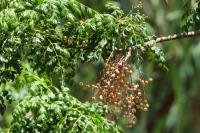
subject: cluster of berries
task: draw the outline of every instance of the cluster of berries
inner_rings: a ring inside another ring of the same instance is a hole
[[[101,101],[105,104],[111,106],[117,118],[120,118],[121,114],[128,120],[128,126],[130,126],[134,125],[136,121],[136,117],[135,114],[137,110],[145,111],[145,113],[148,109],[149,105],[145,97],[144,91],[144,87],[151,81],[152,81],[152,78],[145,80],[140,79],[136,82],[135,80],[135,82],[130,79],[131,75],[133,72],[131,66],[124,60],[123,55],[120,54],[113,56],[107,60],[107,62],[105,66],[105,70],[103,75],[99,81],[97,83],[89,85],[86,85],[81,82],[80,85],[84,87],[86,87],[92,89],[94,93],[94,97],[91,98],[95,100]]]

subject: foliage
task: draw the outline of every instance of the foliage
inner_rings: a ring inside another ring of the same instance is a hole
[[[199,28],[200,22],[200,0],[194,0],[190,1],[187,1],[185,5],[187,7],[189,7],[188,11],[187,9],[185,15],[183,17],[184,21],[183,22],[182,21],[184,30],[189,31],[187,30],[199,29],[200,27]]]
[[[87,103],[81,103],[65,91],[67,83],[69,83],[76,69],[81,66],[78,64],[86,62],[93,63],[97,61],[105,61],[111,53],[121,51],[125,56],[129,48],[133,48],[131,62],[139,66],[142,60],[142,55],[149,55],[159,62],[164,62],[161,52],[152,45],[143,45],[154,37],[148,34],[146,24],[146,16],[140,13],[140,8],[133,8],[127,15],[120,8],[108,3],[107,7],[108,13],[100,13],[90,8],[85,6],[74,0],[31,0],[29,1],[23,0],[1,1],[0,16],[0,80],[1,86],[11,84],[12,88],[11,92],[14,90],[26,90],[27,92],[23,98],[18,97],[16,100],[17,104],[13,113],[13,122],[7,132],[60,132],[112,132],[120,132],[120,130],[111,122],[102,117],[107,111],[102,105]],[[22,64],[26,61],[30,66],[30,70]],[[55,81],[60,81],[57,85]]]
[[[2,92],[0,94],[0,114],[3,115],[6,110],[6,100],[10,105],[12,101],[12,97],[7,90],[2,90]]]
[[[136,32],[139,21],[147,21],[142,19],[135,22],[136,16],[145,17],[134,9],[128,15],[123,13],[119,8],[111,5],[107,8],[107,13],[101,14],[74,1],[48,0],[29,0],[28,2],[24,0],[0,0],[0,26],[0,78],[1,82],[0,87],[0,95],[3,99],[0,100],[0,104],[5,108],[9,101],[5,96],[6,91],[16,99],[11,105],[15,110],[13,113],[13,124],[6,132],[20,132],[20,127],[28,129],[26,130],[40,129],[41,123],[45,125],[53,125],[48,118],[52,118],[62,127],[62,131],[67,128],[71,130],[72,128],[58,122],[61,117],[69,116],[67,111],[77,113],[73,120],[68,119],[72,126],[75,120],[78,120],[77,124],[75,129],[85,130],[78,127],[87,120],[88,125],[86,130],[92,131],[91,125],[100,131],[109,128],[104,128],[107,124],[114,130],[116,129],[112,122],[107,121],[104,117],[104,113],[108,111],[102,104],[81,103],[70,94],[64,86],[70,81],[75,69],[80,67],[80,63],[86,62],[93,63],[96,61],[104,61],[115,48],[114,47],[125,54],[129,47],[133,45],[132,60],[130,61],[136,65],[141,63],[146,71],[143,74],[147,75],[156,69],[157,70],[154,74],[156,78],[150,91],[148,98],[150,102],[151,108],[148,113],[136,115],[141,116],[134,128],[127,131],[134,132],[187,132],[189,133],[198,132],[199,122],[199,90],[198,92],[200,75],[199,64],[199,45],[191,45],[198,43],[194,39],[185,41],[176,41],[172,43],[165,43],[171,45],[165,45],[170,70],[168,74],[158,71],[155,66],[146,62],[142,62],[142,52],[148,55],[148,58],[159,63],[165,62],[162,51],[156,46],[153,40],[149,46],[143,46],[144,42],[153,38],[146,33],[146,23],[141,23],[138,33]],[[192,0],[172,1],[168,1],[168,7],[162,5],[162,1],[148,0],[150,1],[144,1],[144,5],[149,5],[143,9],[149,17],[148,20],[153,27],[157,27],[154,31],[159,34],[172,33],[176,33],[179,28],[178,22],[183,10],[181,7],[184,1],[187,5],[184,9],[186,12],[183,22],[183,27],[185,31],[194,30],[199,29],[198,10],[198,5],[199,1]],[[124,23],[125,28],[129,22],[130,18],[126,21],[125,17],[132,14],[135,23],[129,25],[136,27],[131,30],[130,36],[134,31],[138,36],[133,35],[132,38],[133,43],[129,44],[128,38],[123,39],[123,28],[119,21]],[[94,106],[100,110],[105,110],[97,113],[89,109]],[[27,60],[32,69],[28,69],[22,64]],[[44,128],[44,130],[59,131],[59,126],[50,129]],[[9,104],[4,116],[11,110]],[[57,112],[57,108],[49,106],[54,105],[63,112],[61,113]],[[119,25],[120,32],[115,31],[116,25]],[[105,126],[101,124],[97,126],[99,121],[107,123]],[[130,5],[129,1],[120,0],[122,5],[127,2]],[[140,30],[141,26],[145,33],[143,37]],[[37,107],[30,101],[34,101],[38,105]],[[36,108],[42,110],[37,114]],[[78,111],[69,111],[70,108]],[[58,85],[55,81],[61,81]],[[41,10],[36,9],[41,6]],[[78,15],[81,11],[83,15]],[[120,41],[124,39],[126,43]],[[46,112],[42,112],[44,107]],[[33,123],[29,122],[29,117]],[[134,43],[136,38],[138,42]],[[78,109],[77,105],[82,107]],[[80,114],[84,116],[81,119]],[[3,120],[3,124],[7,122]],[[78,118],[84,121],[79,121]],[[91,120],[95,119],[97,122]]]
[[[0,16],[2,22],[0,24],[1,30],[1,41],[0,60],[2,65],[0,74],[2,82],[9,80],[13,80],[15,76],[14,75],[20,72],[21,67],[20,62],[24,60],[27,60],[31,62],[33,68],[43,73],[48,72],[49,75],[57,74],[65,75],[73,72],[74,66],[80,61],[95,61],[105,59],[111,51],[118,49],[128,49],[129,46],[140,45],[152,38],[147,33],[145,22],[145,17],[137,11],[131,11],[127,16],[118,8],[114,9],[110,14],[101,14],[72,0],[57,1],[51,0],[42,2],[35,1],[29,2],[24,2],[12,1],[7,9],[1,11]],[[109,7],[112,11],[112,7]]]
[[[13,115],[13,120],[12,125],[7,132],[69,132],[73,133],[78,132],[120,132],[113,123],[107,120],[102,116],[109,111],[107,107],[96,103],[91,104],[89,103],[82,103],[75,98],[70,95],[66,87],[62,92],[48,82],[47,79],[39,78],[37,74],[25,64],[21,74],[16,78],[16,83],[9,87],[16,88],[20,86],[20,88],[24,88],[28,89],[28,93],[21,99],[19,103],[15,108]]]
[[[0,105],[3,109],[4,113],[7,102],[11,101],[11,95],[15,97],[13,117],[13,121],[11,127],[4,132],[24,132],[28,131],[33,132],[85,132],[96,132],[120,132],[118,128],[111,122],[103,117],[110,111],[107,107],[100,104],[92,103],[82,103],[73,97],[65,86],[70,82],[75,70],[79,67],[81,63],[87,62],[92,63],[99,61],[105,62],[112,52],[116,53],[121,52],[125,55],[131,46],[133,49],[131,58],[131,62],[136,66],[144,65],[142,58],[144,54],[151,60],[164,67],[165,59],[162,51],[155,45],[155,41],[151,41],[147,46],[143,43],[155,38],[147,33],[146,20],[146,16],[140,13],[140,8],[132,9],[127,15],[118,7],[109,4],[106,8],[107,13],[100,13],[73,0],[0,0],[0,84],[1,82]],[[182,115],[185,106],[182,100],[186,96],[182,95],[184,91],[180,85],[179,68],[176,68],[176,59],[170,66],[175,72],[169,76],[174,80],[172,85],[169,83],[170,77],[160,73],[168,82],[161,79],[155,88],[164,88],[162,92],[155,91],[159,94],[152,99],[160,104],[153,105],[154,112],[158,112],[163,100],[162,94],[168,94],[167,90],[172,87],[177,99],[168,114],[173,117],[177,110],[177,105]],[[194,29],[199,29],[199,0],[194,1],[186,0],[187,10],[184,19],[183,26],[186,31]],[[198,67],[198,56],[195,54],[199,47],[194,47],[194,51],[190,52],[192,61],[194,60],[195,67]],[[182,66],[180,74],[188,74],[192,66]],[[147,126],[154,124],[155,118],[151,110]],[[159,132],[165,120],[165,115],[162,120],[159,120],[155,131]],[[180,52],[183,49],[173,47],[170,51],[176,50]],[[169,132],[175,126],[168,123]],[[23,65],[24,61],[30,65],[30,69]],[[176,122],[182,120],[176,115]],[[165,112],[170,109],[164,107]],[[187,61],[186,57],[180,57]],[[186,85],[184,77],[184,81],[182,83]],[[186,86],[190,85],[188,81]],[[55,83],[60,80],[59,84]],[[186,49],[185,53],[189,53]]]

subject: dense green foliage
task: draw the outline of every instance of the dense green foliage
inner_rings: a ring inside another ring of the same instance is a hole
[[[165,61],[162,51],[156,46],[154,41],[145,46],[144,43],[155,38],[147,32],[146,16],[140,13],[141,9],[137,8],[132,9],[127,15],[118,7],[109,3],[105,9],[106,13],[100,13],[73,0],[1,0],[0,3],[0,88],[0,102],[1,114],[5,113],[6,106],[11,100],[12,96],[15,100],[12,104],[14,108],[11,126],[4,132],[109,132],[121,132],[115,124],[103,117],[110,111],[108,107],[97,103],[82,103],[72,96],[67,86],[70,83],[76,69],[80,68],[80,64],[87,62],[91,63],[100,62],[104,62],[108,57],[112,51],[123,51],[125,55],[129,48],[133,48],[131,63],[135,66],[143,65],[142,55],[147,55],[149,59],[155,61],[162,66]],[[185,14],[184,26],[187,31],[190,28],[199,29],[199,1],[196,1],[195,8]],[[183,107],[180,96],[183,93],[179,90],[176,90],[177,102]],[[173,77],[176,88],[178,85],[176,78],[178,70],[173,70],[172,79]],[[163,87],[164,81],[161,86],[155,84],[155,88]],[[158,124],[157,132],[162,125]],[[152,114],[151,121],[155,122]],[[198,63],[195,59],[195,64],[198,65]],[[190,5],[190,0],[187,4]],[[155,99],[154,103],[158,102]],[[169,67],[172,69],[173,65]]]
[[[120,132],[114,125],[113,123],[108,121],[103,117],[104,113],[109,111],[107,107],[100,105],[96,103],[92,104],[86,103],[82,103],[73,97],[69,95],[68,88],[63,88],[63,92],[60,92],[55,86],[51,86],[50,82],[43,78],[39,78],[37,74],[30,68],[25,64],[21,74],[16,78],[16,83],[10,86],[16,89],[29,89],[29,93],[24,96],[21,100],[22,100],[15,108],[13,115],[13,120],[11,128],[9,128],[9,132],[53,132],[51,133],[60,132],[69,132],[73,133],[78,132]]]
[[[3,115],[6,110],[6,102],[8,102],[10,104],[12,101],[12,97],[7,90],[2,90],[0,94],[0,104],[1,102],[0,107],[0,114]]]
[[[200,1],[198,0],[193,0],[191,1],[187,1],[185,5],[186,9],[187,7],[188,9],[185,13],[184,17],[182,18],[184,18],[183,25],[184,30],[186,30],[186,31],[200,28],[199,26],[200,24]]]
[[[22,90],[26,89],[27,93],[23,94],[24,98],[16,97],[17,104],[14,110],[13,117],[13,122],[8,132],[45,132],[49,131],[54,132],[62,131],[81,132],[119,132],[119,129],[102,117],[106,111],[100,112],[95,108],[100,107],[94,104],[83,104],[73,98],[68,92],[62,91],[74,73],[74,70],[79,67],[79,63],[88,62],[104,61],[109,56],[111,52],[120,50],[126,53],[129,47],[135,46],[135,56],[133,59],[137,64],[141,52],[148,50],[151,56],[160,54],[156,50],[153,45],[143,46],[144,42],[149,41],[152,37],[148,35],[145,22],[145,16],[140,14],[138,10],[134,9],[127,15],[119,8],[110,4],[106,7],[110,14],[101,14],[73,0],[44,0],[22,1],[15,0],[10,2],[2,1],[2,5],[0,15],[0,41],[1,45],[0,54],[0,62],[1,66],[0,71],[1,88],[8,89],[10,85],[13,92],[19,91],[17,96],[21,95]],[[21,65],[26,61],[36,73],[31,73],[34,75],[30,75],[29,71]],[[45,84],[48,79],[50,87]],[[57,92],[48,91],[52,89]],[[21,77],[18,81],[18,76]],[[6,104],[1,105],[5,107]],[[1,112],[4,113],[5,109]],[[38,78],[36,72],[39,76]]]
[[[4,82],[8,80],[14,80],[16,74],[20,73],[21,67],[20,63],[24,60],[28,60],[34,69],[44,73],[48,72],[49,75],[61,74],[62,82],[63,82],[64,75],[69,76],[67,74],[71,73],[78,62],[93,61],[103,60],[108,56],[111,51],[119,49],[127,50],[129,46],[141,45],[151,37],[147,35],[147,31],[145,27],[145,17],[135,10],[126,15],[118,8],[110,6],[111,14],[100,14],[72,0],[56,1],[51,0],[42,2],[33,1],[29,3],[25,2],[12,1],[8,6],[9,7],[1,11],[0,15],[1,25],[1,54],[1,63],[3,67],[1,67],[1,82]]]

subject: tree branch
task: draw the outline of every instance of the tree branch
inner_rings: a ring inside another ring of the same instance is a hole
[[[132,48],[129,48],[129,50],[124,60],[126,63],[127,61],[127,59],[128,61],[131,56]]]
[[[155,40],[157,44],[158,43],[167,41],[176,40],[187,38],[191,37],[200,36],[200,30],[196,30],[198,31],[186,32],[178,34],[171,35],[167,36],[160,37]]]
[[[196,30],[198,31],[185,32],[178,34],[171,35],[159,37],[154,40],[151,40],[144,43],[144,45],[152,45],[156,43],[167,42],[165,41],[179,40],[181,39],[193,37],[200,36],[200,30]],[[129,48],[129,50],[126,56],[125,57],[125,61],[128,61],[131,56],[131,51],[137,47],[138,46],[134,46],[131,48]]]

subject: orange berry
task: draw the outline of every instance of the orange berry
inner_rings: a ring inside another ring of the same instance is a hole
[[[102,94],[101,96],[100,94],[99,99],[102,100],[103,98]]]
[[[146,112],[147,110],[148,112],[148,108],[145,107],[145,108],[142,109]]]
[[[142,94],[141,92],[140,92],[138,92],[138,96],[140,96],[141,98]]]

